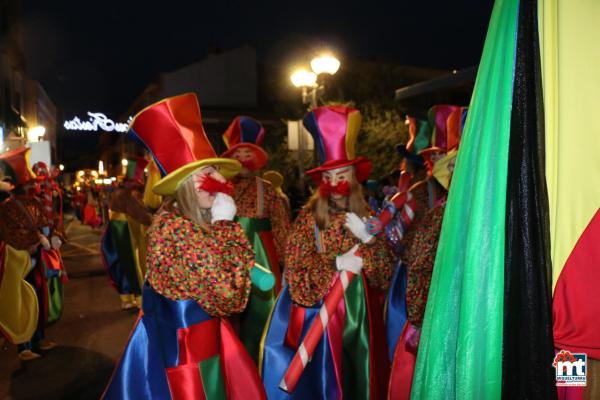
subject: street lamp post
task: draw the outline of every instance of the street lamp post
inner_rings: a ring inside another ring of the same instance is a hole
[[[340,66],[340,60],[329,54],[325,54],[312,59],[310,63],[312,71],[304,69],[300,69],[293,72],[290,78],[294,86],[302,89],[302,99],[304,104],[314,108],[318,106],[318,100],[325,88],[323,82],[319,80],[319,77],[325,75],[332,75],[336,73]]]
[[[319,77],[325,75],[332,75],[336,73],[340,66],[340,61],[331,54],[324,54],[312,59],[310,63],[312,71],[305,69],[296,70],[290,77],[292,84],[302,90],[302,100],[304,105],[308,106],[309,110],[318,107],[318,101],[325,89],[322,78],[319,82]],[[300,191],[304,196],[304,170],[303,159],[305,150],[307,145],[304,131],[300,125],[295,131],[297,134],[298,154],[297,152],[299,178],[300,180]]]

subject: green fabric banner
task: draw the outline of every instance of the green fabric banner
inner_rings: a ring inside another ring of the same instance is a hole
[[[502,363],[503,310],[506,186],[518,10],[519,0],[497,0],[494,7],[453,177],[443,223],[422,331],[411,395],[411,399],[499,399],[501,395]]]

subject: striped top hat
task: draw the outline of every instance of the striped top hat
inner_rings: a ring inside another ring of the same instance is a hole
[[[351,165],[355,167],[356,178],[360,182],[365,181],[371,173],[372,167],[371,161],[361,156],[356,158],[355,147],[361,123],[361,115],[357,109],[343,106],[324,106],[313,109],[304,117],[303,124],[313,137],[320,161],[320,166],[306,172],[316,183],[320,182],[322,172]]]
[[[262,125],[258,121],[246,116],[237,116],[229,126],[223,135],[223,139],[226,145],[228,150],[221,155],[222,157],[231,158],[236,150],[243,147],[250,149],[256,155],[256,169],[259,170],[263,168],[267,162],[268,158],[267,154],[260,146],[264,138],[265,131]]]
[[[127,180],[143,186],[144,184],[144,171],[146,167],[149,163],[149,161],[142,157],[128,157],[128,161],[125,178]]]
[[[446,153],[458,147],[467,113],[467,108],[453,105],[437,105],[430,108],[428,113],[429,123],[434,128],[426,148],[419,150],[418,154],[423,156],[432,153]]]
[[[406,144],[400,144],[396,146],[398,153],[403,157],[419,165],[424,166],[424,159],[419,155],[420,151],[426,148],[430,145],[430,140],[432,128],[429,121],[408,116],[406,118],[409,128],[409,138]]]
[[[202,124],[200,109],[196,95],[192,93],[188,93],[162,100],[144,109],[135,116],[129,127],[128,135],[146,147],[154,159],[161,173],[162,178],[153,186],[153,191],[160,195],[171,195],[175,193],[180,183],[201,167],[212,165],[218,167],[221,174],[227,178],[236,175],[241,168],[240,163],[236,160],[218,157],[208,139]]]

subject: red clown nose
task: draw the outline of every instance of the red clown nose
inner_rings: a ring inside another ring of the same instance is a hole
[[[242,166],[243,167],[247,168],[248,170],[253,171],[257,170],[256,165],[256,163],[252,160],[239,160],[238,158],[238,160]]]
[[[218,192],[226,194],[230,196],[233,192],[233,184],[230,182],[222,182],[208,175],[204,175],[200,178],[198,188],[196,189],[205,191],[211,194],[218,193]]]
[[[339,182],[336,186],[332,186],[330,182],[326,181],[322,181],[319,187],[320,195],[323,197],[327,197],[333,194],[338,194],[344,196],[349,196],[350,192],[350,185],[348,181],[343,181]]]

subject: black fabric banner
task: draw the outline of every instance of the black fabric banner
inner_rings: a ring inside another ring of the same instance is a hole
[[[505,266],[502,397],[506,399],[555,399],[557,395],[552,361],[554,356],[553,349],[551,302],[551,270],[547,187],[545,182],[543,106],[537,15],[537,5],[535,0],[520,0],[517,44],[509,152],[507,186]]]

